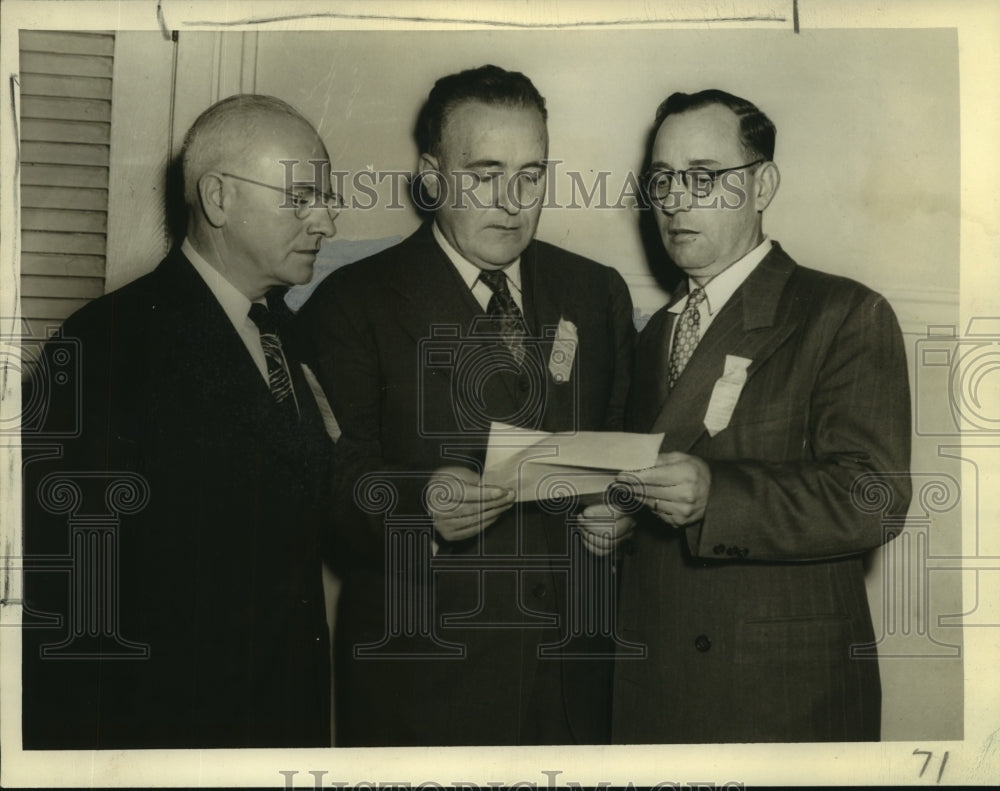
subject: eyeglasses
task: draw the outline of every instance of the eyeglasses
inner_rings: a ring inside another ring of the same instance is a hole
[[[671,191],[675,177],[679,177],[684,186],[691,191],[692,195],[701,198],[706,197],[713,191],[717,177],[724,174],[756,166],[767,160],[759,159],[752,162],[734,167],[712,170],[673,170],[665,169],[655,170],[647,174],[645,181],[646,191],[650,198],[656,201],[664,201]]]
[[[282,188],[230,173],[224,172],[220,175],[280,192],[287,196],[289,203],[282,206],[284,208],[293,208],[296,217],[301,220],[305,219],[312,208],[324,207],[330,214],[336,214],[344,209],[345,203],[343,196],[337,193],[321,193],[310,187],[297,188],[293,191]]]

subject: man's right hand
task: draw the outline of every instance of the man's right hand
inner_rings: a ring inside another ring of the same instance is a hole
[[[513,504],[515,495],[513,490],[491,485],[483,485],[479,476],[471,470],[458,466],[441,467],[433,474],[425,490],[427,512],[432,516],[435,530],[440,537],[447,541],[457,541],[472,537],[483,531],[494,522]]]

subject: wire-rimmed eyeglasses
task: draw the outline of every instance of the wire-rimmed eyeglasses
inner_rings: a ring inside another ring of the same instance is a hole
[[[227,172],[224,172],[220,175],[280,192],[287,196],[288,202],[281,207],[286,208],[293,208],[296,217],[301,220],[306,218],[310,209],[323,207],[331,214],[336,214],[343,210],[345,205],[344,198],[338,193],[324,193],[307,186],[300,187],[290,190]]]

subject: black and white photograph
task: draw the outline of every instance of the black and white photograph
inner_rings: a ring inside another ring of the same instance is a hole
[[[0,601],[0,786],[9,787],[274,786],[292,788],[845,785],[991,785],[1000,771],[1000,545],[995,481],[1000,443],[1000,205],[994,186],[1000,176],[999,9],[989,2],[859,4],[805,0],[717,3],[190,2],[12,1],[1,7],[0,67],[7,90],[0,122],[0,270],[3,592]]]

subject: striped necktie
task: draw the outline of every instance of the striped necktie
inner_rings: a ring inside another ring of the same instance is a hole
[[[287,414],[297,416],[297,407],[293,388],[277,327],[275,317],[265,305],[254,302],[249,309],[249,317],[258,327],[267,365],[269,388],[276,402],[286,409],[292,408]]]
[[[527,333],[525,322],[522,314],[509,290],[507,274],[502,270],[482,270],[478,278],[487,285],[493,293],[487,307],[487,315],[497,320],[499,334],[503,343],[513,356],[518,366],[522,364],[525,354],[524,339]]]
[[[668,386],[672,390],[690,359],[700,339],[700,314],[699,307],[706,297],[704,290],[696,287],[690,294],[685,307],[678,320],[668,367]]]

